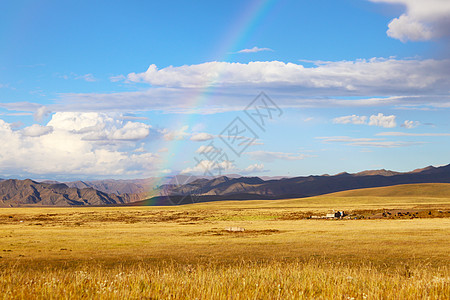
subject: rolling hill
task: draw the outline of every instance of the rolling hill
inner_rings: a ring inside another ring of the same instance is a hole
[[[172,197],[195,195],[198,201],[216,201],[233,198],[234,200],[254,198],[257,199],[279,199],[308,197],[350,190],[406,184],[421,183],[450,183],[450,165],[439,167],[429,167],[411,172],[401,173],[383,170],[375,171],[368,171],[354,174],[342,173],[332,176],[325,175],[319,176],[298,177],[264,181],[257,177],[252,177],[230,178],[224,176],[209,180],[207,179],[199,179],[184,185],[166,185],[161,187],[161,194]]]
[[[424,183],[422,184],[408,184],[384,187],[369,188],[352,190],[333,193],[326,195],[336,197],[404,197],[419,197],[442,198],[450,198],[450,183]]]
[[[302,198],[336,193],[336,197],[357,197],[358,195],[395,197],[425,195],[441,195],[438,197],[450,197],[450,165],[439,167],[428,167],[408,172],[402,173],[385,170],[377,170],[365,171],[353,174],[343,173],[332,176],[328,175],[299,177],[264,180],[258,177],[221,176],[213,178],[201,178],[184,175],[164,178],[165,184],[157,186],[161,179],[157,180],[153,178],[130,180],[114,180],[78,181],[69,183],[45,182],[40,183],[32,180],[16,180],[12,179],[0,181],[0,207],[11,206],[58,206],[81,205],[120,205],[133,203],[133,205],[168,205],[230,200],[248,200],[257,199],[261,200]]]

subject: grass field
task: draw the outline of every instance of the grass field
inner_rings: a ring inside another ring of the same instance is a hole
[[[0,209],[0,289],[3,299],[58,299],[62,298],[79,299],[91,298],[106,299],[299,299],[323,298],[344,299],[450,299],[450,250],[450,197],[441,194],[444,187],[411,185],[407,187],[373,189],[339,193],[303,199],[207,203],[196,204],[177,207],[128,207],[12,208]],[[364,215],[365,219],[322,220],[308,219],[308,216],[324,214],[333,209]],[[367,218],[385,210],[421,211],[415,218]],[[245,228],[244,232],[229,232],[224,229],[231,226]],[[398,193],[399,189],[407,190],[405,198]]]

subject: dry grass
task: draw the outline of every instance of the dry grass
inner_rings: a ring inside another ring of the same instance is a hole
[[[401,265],[392,269],[375,267],[369,264],[356,267],[339,261],[331,262],[316,260],[305,262],[289,262],[275,261],[260,263],[242,261],[231,265],[224,265],[211,262],[206,264],[189,264],[165,263],[158,265],[145,263],[121,264],[110,267],[100,264],[81,265],[74,267],[66,267],[35,269],[14,266],[1,269],[0,274],[0,287],[4,299],[182,299],[358,299],[446,299],[449,294],[450,275],[447,268],[436,271],[428,266],[417,266]]]
[[[199,204],[179,207],[41,208],[0,209],[0,289],[3,299],[92,299],[196,299],[309,299],[313,298],[354,299],[446,299],[450,298],[450,264],[449,250],[450,218],[441,216],[439,212],[448,210],[450,202],[446,197],[435,202],[430,198],[403,198],[387,197],[381,205],[379,197],[357,197],[353,198],[323,196],[306,199]],[[387,209],[432,210],[437,213],[412,219],[312,220],[304,219],[309,215],[349,206],[353,200],[352,210],[376,212]],[[245,228],[245,232],[229,232],[224,229],[232,226]]]

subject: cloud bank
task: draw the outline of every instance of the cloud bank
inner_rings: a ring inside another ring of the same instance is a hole
[[[78,93],[62,94],[57,101],[45,109],[53,111],[123,111],[156,110],[168,113],[200,113],[209,114],[240,110],[247,106],[262,89],[269,94],[280,107],[338,107],[361,106],[373,107],[391,105],[411,107],[421,105],[440,107],[450,107],[450,60],[420,59],[399,60],[395,59],[372,58],[352,61],[316,62],[316,66],[308,67],[295,63],[275,61],[258,61],[246,63],[211,62],[194,65],[174,66],[158,69],[156,65],[151,65],[147,71],[142,73],[130,73],[127,78],[130,83],[137,82],[149,84],[149,88],[143,91],[102,94],[95,93],[83,94]],[[41,106],[31,103],[5,103],[0,106],[12,110],[22,110],[35,111]],[[203,106],[191,105],[201,99],[205,99]],[[44,115],[45,110],[35,115]]]
[[[338,124],[349,124],[362,125],[377,126],[387,128],[392,128],[397,126],[396,121],[396,116],[394,115],[386,116],[381,113],[376,114],[378,115],[372,115],[368,118],[367,116],[360,116],[354,115],[338,117],[333,119],[333,123]],[[370,120],[367,122],[365,121]]]
[[[135,153],[128,150],[136,147],[136,141],[141,141],[149,135],[150,126],[139,122],[125,122],[118,117],[97,113],[55,113],[45,126],[36,124],[20,130],[14,130],[10,124],[0,119],[0,139],[6,146],[0,148],[0,174],[48,174],[69,176],[74,175],[102,176],[131,176],[146,175],[155,170],[158,165],[159,158],[157,154],[143,152]]]

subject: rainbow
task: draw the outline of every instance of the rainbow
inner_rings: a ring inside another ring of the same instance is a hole
[[[229,61],[232,55],[244,47],[245,43],[272,10],[277,2],[276,0],[252,0],[244,2],[247,4],[223,37],[219,39],[220,43],[212,50],[211,57],[217,61]],[[13,23],[8,34],[12,36],[22,36],[21,32],[25,31],[28,24],[27,20],[31,19],[37,12],[45,10],[47,8],[41,3],[28,0],[27,5],[22,5],[14,14]],[[218,76],[207,83],[186,99],[186,103],[188,107],[204,107],[210,97],[214,92],[215,82],[221,82],[220,71]],[[182,150],[182,141],[173,140],[167,145],[168,151],[161,155],[160,173],[155,176],[160,178],[159,182],[155,182],[155,186],[163,184],[164,171],[172,169],[173,163],[173,159]],[[176,119],[176,125],[180,127],[187,125],[192,127],[199,115],[193,113],[191,114],[180,114],[181,117]],[[161,205],[168,202],[164,197],[155,197],[145,201],[146,205]],[[16,54],[14,50],[6,45],[0,52],[5,57],[10,57]],[[155,191],[149,191],[148,195],[153,196]]]
[[[275,0],[252,0],[246,7],[240,15],[240,16],[230,29],[225,37],[213,52],[213,58],[222,57],[221,61],[228,61],[231,56],[238,50],[242,48],[244,44],[255,30],[263,21],[272,9],[276,2]],[[218,76],[200,88],[198,92],[187,99],[187,103],[189,107],[202,107],[207,101],[214,90],[214,82],[220,82],[220,71]],[[162,166],[161,170],[171,169],[173,163],[172,159],[179,153],[181,144],[180,141],[175,140],[170,142],[168,150],[162,159]],[[189,125],[194,124],[198,114],[190,113],[186,114],[182,114],[184,118],[177,119],[179,128],[185,125]],[[155,186],[162,185],[164,174],[161,172],[158,177],[162,178]],[[159,200],[149,200],[147,205],[157,205],[157,203],[151,203]]]

